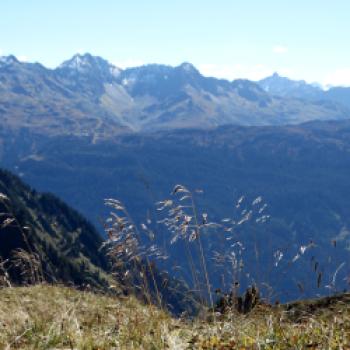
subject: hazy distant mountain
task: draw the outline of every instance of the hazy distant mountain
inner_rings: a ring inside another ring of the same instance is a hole
[[[272,82],[266,82],[265,87],[270,86],[268,93],[256,83],[246,80],[230,81],[204,77],[191,63],[184,63],[177,67],[154,64],[122,70],[114,66],[102,58],[87,54],[75,56],[55,69],[47,69],[38,63],[20,63],[14,56],[2,57],[0,61],[0,116],[3,126],[16,130],[28,129],[36,133],[55,135],[90,135],[97,139],[109,138],[121,133],[148,130],[191,128],[210,128],[222,125],[271,125],[294,124],[311,120],[343,119],[350,117],[350,111],[340,103],[319,101],[306,98],[302,99],[297,93],[290,94],[281,92],[279,97],[274,91]],[[306,84],[300,84],[294,90],[314,91]],[[284,81],[284,86],[290,81]]]
[[[54,70],[50,70],[37,63],[22,63],[12,56],[1,59],[0,70],[0,117],[3,125],[13,129],[29,129],[36,133],[53,134],[70,134],[79,135],[92,133],[97,134],[113,134],[127,129],[115,114],[109,113],[99,105],[99,95],[103,92],[106,75],[102,67],[96,64],[90,72],[86,70],[78,71],[73,65],[69,68],[68,64]],[[89,55],[84,57],[85,61],[93,58]]]
[[[302,80],[298,81],[287,78],[274,73],[273,75],[259,81],[258,83],[261,88],[272,95],[287,98],[295,98],[317,102],[323,101],[323,105],[327,101],[332,103],[341,104],[350,109],[350,88],[346,87],[333,87],[326,91],[316,84],[309,84]],[[329,107],[332,108],[330,103]]]
[[[275,73],[271,76],[266,78],[259,81],[258,84],[267,92],[273,95],[284,97],[290,97],[306,99],[312,98],[316,99],[322,96],[323,92],[321,88],[317,86],[307,83],[303,80],[298,81],[292,80],[288,78],[280,76],[278,73]]]
[[[350,87],[334,87],[330,89],[325,93],[325,94],[327,98],[336,102],[342,104],[348,108],[350,108]]]
[[[121,73],[120,69],[112,65],[107,61],[100,57],[96,57],[89,54],[81,55],[78,54],[63,63],[54,71],[62,84],[68,84],[68,87],[74,91],[78,91],[83,94],[91,95],[92,98],[96,98],[105,92],[104,85],[113,83]],[[97,98],[96,102],[98,102]]]

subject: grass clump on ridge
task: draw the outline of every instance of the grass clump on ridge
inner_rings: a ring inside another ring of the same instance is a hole
[[[150,305],[144,306],[132,297],[121,299],[79,291],[71,288],[43,285],[30,287],[1,288],[0,299],[0,349],[135,349],[139,348],[156,349],[161,349],[166,347],[167,328],[174,323],[169,316]]]
[[[119,298],[79,291],[65,287],[42,285],[30,287],[2,288],[0,295],[0,349],[7,349],[160,349],[307,349],[350,349],[350,296],[346,295],[336,298],[323,301],[311,301],[273,307],[265,305],[259,306],[247,315],[234,313],[218,316],[215,322],[208,321],[204,318],[191,321],[173,318],[151,305],[143,305],[133,297]]]

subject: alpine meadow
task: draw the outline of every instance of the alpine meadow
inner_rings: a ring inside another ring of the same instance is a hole
[[[350,349],[350,50],[344,44],[350,34],[348,17],[350,6],[345,0],[284,3],[271,0],[264,1],[201,3],[197,0],[172,2],[77,1],[73,2],[16,1],[0,4],[0,242],[0,349],[77,349],[86,350],[133,349]]]

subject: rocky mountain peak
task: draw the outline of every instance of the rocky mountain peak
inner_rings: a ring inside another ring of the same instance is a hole
[[[75,54],[72,58],[68,60],[63,62],[58,68],[58,70],[68,70],[84,74],[101,74],[106,77],[108,76],[113,77],[118,77],[122,70],[119,68],[113,65],[103,58],[98,56],[94,56],[89,53],[82,54]]]
[[[0,67],[7,66],[14,64],[19,63],[18,59],[13,55],[8,55],[10,56],[0,56]]]
[[[191,73],[200,74],[198,70],[196,69],[194,65],[188,62],[184,62],[177,68],[179,68],[184,71],[188,73]]]

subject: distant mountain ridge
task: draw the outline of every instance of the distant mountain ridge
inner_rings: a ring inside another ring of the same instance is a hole
[[[55,69],[48,69],[38,63],[24,63],[11,56],[0,58],[0,116],[3,127],[13,130],[29,130],[35,133],[58,135],[92,136],[95,140],[114,137],[122,133],[189,128],[206,129],[224,125],[273,125],[296,124],[312,120],[338,120],[350,118],[350,107],[347,101],[348,90],[331,89],[327,94],[305,83],[296,83],[276,76],[257,83],[243,79],[234,81],[205,77],[191,64],[186,62],[176,67],[154,64],[122,70],[100,57],[85,54],[74,56]]]
[[[328,90],[324,90],[315,84],[309,84],[302,80],[297,81],[281,76],[277,73],[272,74],[274,75],[258,81],[259,86],[265,91],[275,96],[284,97],[290,97],[312,101],[330,101],[341,104],[350,109],[350,87],[333,87]]]
[[[300,98],[311,98],[309,97],[318,98],[324,91],[319,87],[312,84],[308,84],[303,80],[292,80],[288,78],[280,76],[276,71],[272,76],[266,78],[259,81],[258,83],[265,91],[277,96],[286,97],[286,96]]]

